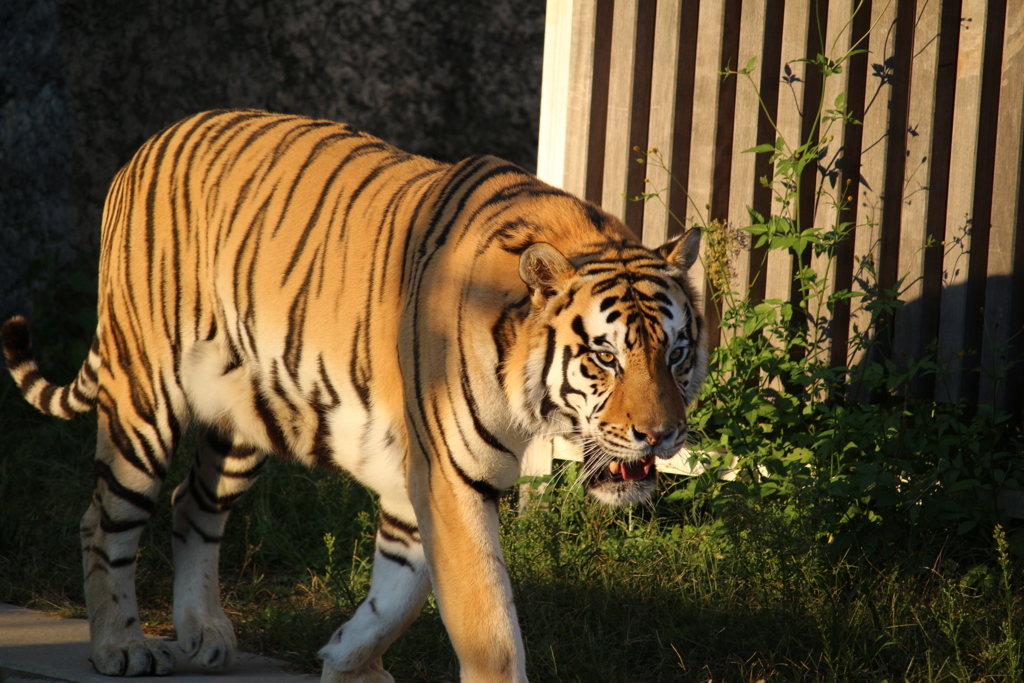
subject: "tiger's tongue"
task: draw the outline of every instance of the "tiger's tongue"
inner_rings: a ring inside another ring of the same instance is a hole
[[[641,460],[622,463],[622,478],[625,480],[637,480],[645,478],[648,474],[650,469],[651,463],[649,459]]]

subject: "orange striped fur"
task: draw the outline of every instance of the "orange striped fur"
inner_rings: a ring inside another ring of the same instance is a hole
[[[258,475],[269,453],[350,474],[380,495],[381,511],[370,594],[322,650],[325,681],[389,681],[380,656],[416,616],[433,589],[467,681],[525,681],[524,648],[498,541],[497,497],[516,477],[528,441],[560,434],[583,449],[585,487],[603,503],[628,504],[647,498],[656,480],[657,460],[673,455],[687,438],[686,411],[706,372],[705,330],[685,273],[697,257],[699,234],[695,230],[657,250],[645,249],[619,220],[501,160],[481,155],[451,165],[408,154],[343,124],[255,111],[218,111],[187,118],[150,139],[113,180],[103,214],[96,341],[76,380],[65,388],[49,384],[34,365],[25,320],[15,317],[2,328],[7,365],[26,398],[44,412],[66,418],[95,407],[99,415],[96,492],[82,523],[82,547],[94,666],[110,676],[170,672],[174,661],[166,644],[142,636],[135,599],[134,564],[137,545],[183,430],[191,418],[203,426],[192,474],[174,492],[175,626],[179,645],[192,660],[215,669],[230,666],[236,649],[233,628],[220,606],[217,566],[219,543],[231,506]]]

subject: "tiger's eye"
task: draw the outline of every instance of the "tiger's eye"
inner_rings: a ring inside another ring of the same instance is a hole
[[[597,358],[603,363],[607,365],[611,365],[615,360],[615,356],[613,353],[605,351],[600,351],[596,353]]]
[[[670,363],[676,363],[682,360],[685,356],[689,349],[686,347],[678,347],[670,353],[669,359]]]

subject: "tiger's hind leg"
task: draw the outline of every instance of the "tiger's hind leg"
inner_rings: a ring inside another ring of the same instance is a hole
[[[174,657],[164,641],[146,638],[142,633],[135,590],[136,555],[141,534],[151,514],[177,439],[177,422],[167,414],[161,422],[149,416],[124,416],[100,398],[96,462],[96,486],[90,506],[84,516],[80,527],[85,581],[85,596],[91,635],[90,660],[101,674],[120,676],[170,673],[174,666]]]
[[[218,564],[221,538],[232,504],[256,481],[268,455],[251,447],[235,445],[232,438],[215,428],[207,427],[200,434],[198,452],[188,477],[174,492],[173,554],[175,569],[174,594],[174,623],[179,647],[196,663],[212,669],[223,669],[234,661],[237,646],[233,626],[221,607]]]
[[[415,519],[409,504],[391,506],[396,510],[404,510],[401,517],[391,513],[386,501],[382,499],[370,590],[349,621],[337,630],[320,654],[324,661],[321,683],[392,683],[394,679],[383,669],[381,655],[418,616],[431,588],[424,552],[417,525],[404,519]]]

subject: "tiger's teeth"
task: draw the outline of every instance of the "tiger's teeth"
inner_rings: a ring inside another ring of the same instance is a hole
[[[613,474],[618,474],[620,469],[620,465],[618,461],[613,460],[608,466],[608,470]]]

